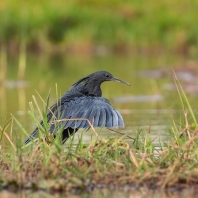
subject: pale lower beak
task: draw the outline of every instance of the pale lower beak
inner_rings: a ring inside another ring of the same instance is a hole
[[[110,80],[115,81],[125,84],[129,86],[132,86],[130,84],[115,77],[114,77]]]

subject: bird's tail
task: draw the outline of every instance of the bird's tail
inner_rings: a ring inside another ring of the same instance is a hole
[[[27,144],[33,140],[34,139],[38,137],[38,127],[37,127],[28,138],[25,139],[24,143]]]

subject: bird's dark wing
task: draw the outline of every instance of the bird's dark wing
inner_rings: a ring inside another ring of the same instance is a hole
[[[73,95],[68,95],[67,97],[63,97],[55,104],[51,108],[47,116],[48,123],[50,123],[50,128],[49,130],[51,134],[53,134],[61,129],[64,130],[68,128],[71,132],[73,128],[77,131],[78,129],[83,128],[90,129],[90,124],[85,120],[81,119],[84,118],[89,120],[91,124],[95,127],[102,127],[113,128],[124,127],[124,122],[122,117],[118,111],[117,111],[110,105],[108,100],[102,97],[84,96],[77,97]],[[36,128],[29,137],[25,141],[26,145],[29,141],[30,143],[31,138],[36,138],[38,134],[38,128]],[[44,126],[43,121],[41,121],[41,125]],[[65,120],[67,119],[77,119],[75,120]],[[79,117],[81,120],[78,120]]]
[[[122,117],[118,111],[117,111],[110,105],[108,100],[104,98],[100,97],[84,96],[80,97],[75,97],[62,103],[61,106],[58,111],[55,111],[54,114],[55,117],[61,119],[72,119],[85,118],[89,120],[91,124],[95,127],[102,127],[113,128],[124,127],[124,122]],[[62,120],[64,121],[59,122],[59,126],[63,129],[71,128],[75,129],[86,128],[90,128],[90,124],[85,120],[66,120],[68,121]],[[53,133],[56,124],[52,124],[50,130],[51,133]]]

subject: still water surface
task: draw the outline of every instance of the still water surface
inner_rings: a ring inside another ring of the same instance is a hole
[[[97,189],[89,193],[70,194],[64,195],[66,194],[53,193],[55,194],[48,193],[44,191],[35,192],[29,191],[22,191],[17,193],[4,191],[0,192],[0,197],[5,198],[27,198],[25,197],[32,198],[63,198],[67,197],[74,198],[122,198],[160,198],[190,198],[195,198],[198,196],[197,195],[193,189],[184,189],[180,191],[176,190],[167,191],[165,190],[153,190],[145,188],[138,189],[138,190],[134,189],[130,188],[132,189],[119,190],[121,189],[114,190],[116,189]]]

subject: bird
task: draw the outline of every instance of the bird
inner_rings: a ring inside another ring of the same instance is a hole
[[[124,127],[124,121],[120,113],[112,107],[108,99],[102,97],[101,83],[108,81],[114,81],[122,83],[126,85],[130,86],[130,84],[115,77],[110,73],[106,71],[98,71],[87,76],[82,78],[72,85],[70,89],[65,92],[65,93],[55,104],[51,106],[47,114],[47,122],[50,124],[49,129],[49,133],[55,136],[58,131],[62,131],[62,144],[72,135],[80,129],[89,129],[91,123],[93,127],[98,127],[115,128]],[[33,140],[38,137],[39,127],[36,128],[26,140],[25,139],[25,144],[27,144]],[[40,125],[44,127],[44,121],[40,121]],[[86,121],[89,120],[90,124]],[[78,119],[80,118],[86,118],[84,119]]]

